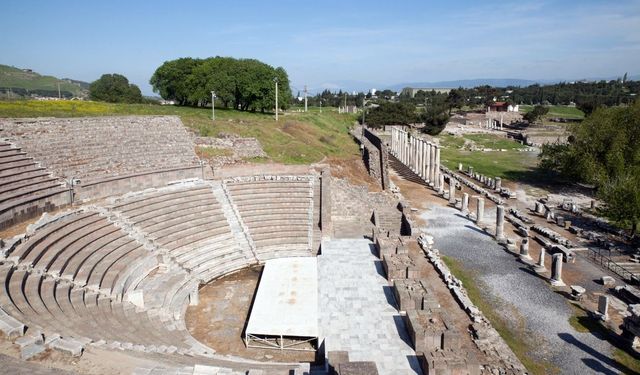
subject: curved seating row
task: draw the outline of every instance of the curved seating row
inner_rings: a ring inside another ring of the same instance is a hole
[[[256,261],[252,253],[239,246],[220,204],[216,199],[209,184],[198,184],[194,186],[172,189],[167,189],[154,193],[127,199],[111,208],[132,223],[160,248],[166,251],[168,255],[198,279],[206,281],[244,267]]]
[[[157,261],[154,255],[113,223],[94,212],[74,212],[44,226],[13,249],[0,269],[0,277],[3,287],[0,293],[0,305],[6,312],[30,326],[40,327],[44,331],[79,338],[87,338],[95,342],[103,341],[131,346],[143,346],[144,350],[164,352],[177,351],[204,354],[213,352],[192,338],[182,323],[171,316],[143,309],[121,299],[128,289],[139,286],[127,284],[157,269]],[[184,301],[177,292],[179,288],[174,288],[176,293],[165,292],[162,303],[182,310]],[[187,274],[181,270],[171,270],[171,281],[179,285],[189,284]],[[149,290],[148,296],[160,296],[159,290]]]
[[[67,178],[96,179],[105,176],[112,176],[193,165],[198,166],[198,159],[194,152],[193,143],[179,119],[173,116],[130,116],[128,117],[109,117],[25,120],[5,120],[0,135],[19,143],[24,150],[48,168]]]
[[[275,257],[311,255],[309,249],[313,208],[313,184],[311,180],[228,182],[226,196],[219,185],[201,182],[172,186],[115,199],[109,207],[87,207],[60,215],[37,224],[23,239],[3,250],[4,258],[0,259],[0,307],[10,315],[27,325],[47,333],[89,341],[112,348],[130,349],[148,352],[189,354],[211,357],[214,351],[198,342],[188,333],[184,318],[190,300],[200,284],[262,260]],[[243,245],[239,240],[248,234],[252,240]]]
[[[68,190],[62,181],[52,176],[45,168],[41,167],[35,160],[20,149],[7,142],[0,142],[0,229],[7,227],[23,219],[57,207],[66,204],[68,200]]]
[[[310,255],[312,235],[313,205],[313,178],[305,179],[294,178],[290,179],[251,179],[244,181],[233,180],[225,181],[225,187],[232,202],[244,222],[255,245],[257,254],[260,260],[289,256],[301,256]]]

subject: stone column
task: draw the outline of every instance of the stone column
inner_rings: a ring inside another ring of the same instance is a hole
[[[524,237],[520,245],[520,251],[519,256],[520,254],[520,259],[525,260],[531,260],[531,258],[529,254],[529,237]]]
[[[401,163],[402,162],[403,156],[403,144],[404,146],[403,139],[403,134],[399,129],[398,132],[398,139],[399,137],[398,144],[398,159]]]
[[[433,143],[431,146],[431,159],[430,157],[431,163],[431,171],[430,175],[431,177],[431,181],[435,188],[437,188],[438,182],[438,178],[435,171],[436,151],[437,146]]]
[[[469,167],[469,175],[473,178],[474,171],[474,167],[470,166]]]
[[[408,134],[405,132],[404,131],[403,138],[403,163],[406,167],[407,164],[408,156],[408,142],[409,144]]]
[[[456,184],[454,179],[450,176],[449,179],[449,203],[455,205],[456,200],[455,197]]]
[[[427,183],[428,181],[428,163],[429,153],[428,144],[425,140],[423,143],[423,181],[424,179]]]
[[[495,177],[495,188],[493,188],[497,191],[499,191],[501,188],[501,178],[499,177]]]
[[[563,254],[561,253],[557,253],[552,255],[552,267],[551,284],[554,286],[565,286],[565,284],[562,280],[562,276]]]
[[[504,231],[504,206],[500,205],[499,204],[496,208],[496,231],[495,236],[496,240],[500,241],[504,241],[505,240]]]
[[[468,205],[469,203],[469,194],[467,193],[463,193],[462,203],[461,212],[465,215],[469,213]]]
[[[436,147],[435,164],[435,171],[436,176],[440,176],[441,175],[440,166],[440,146],[438,146]]]
[[[423,163],[422,156],[424,155],[422,151],[422,149],[424,142],[422,139],[418,139],[418,177],[419,175],[422,179],[422,167]]]
[[[418,145],[418,139],[414,137],[413,140],[413,149],[412,154],[413,158],[412,163],[412,169],[416,174],[417,172],[417,161],[418,151],[417,153]]]
[[[463,164],[461,163],[459,163],[458,166],[458,171],[461,172],[462,172],[463,168]]]
[[[481,225],[483,221],[484,211],[484,198],[478,197],[477,200],[476,224],[479,226]]]
[[[541,250],[539,256],[538,261],[535,268],[537,272],[542,272],[546,271],[545,262],[545,255],[546,251],[545,247],[541,247]]]
[[[609,318],[608,313],[609,300],[608,296],[604,295],[600,295],[598,301],[598,316],[599,314],[601,320],[606,321],[608,321]]]
[[[408,145],[407,162],[406,164],[409,169],[412,170],[412,153],[413,137],[410,136],[410,134],[408,134]]]
[[[417,172],[417,145],[418,141],[417,138],[413,137],[412,138],[412,170],[415,172]]]
[[[438,185],[438,192],[440,195],[444,195],[444,176],[445,175],[441,174],[439,176],[437,187]]]
[[[427,183],[431,183],[433,180],[431,172],[432,156],[432,145],[431,143],[427,143],[426,160],[427,158],[426,171],[426,179]]]
[[[419,160],[418,157],[420,154],[418,151],[418,146],[420,145],[420,141],[418,138],[414,138],[413,147],[413,169],[418,175],[418,169],[419,171],[418,164]]]
[[[392,130],[392,140],[393,146],[392,148],[394,156],[398,157],[397,156],[398,144],[398,133],[397,128],[393,127]]]

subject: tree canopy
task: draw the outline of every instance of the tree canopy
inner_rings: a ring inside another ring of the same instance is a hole
[[[541,105],[536,105],[532,110],[524,114],[523,119],[527,121],[530,125],[538,121],[543,116],[549,112],[549,108]]]
[[[216,93],[216,105],[244,110],[261,111],[272,110],[275,106],[275,86],[274,79],[278,79],[279,108],[286,109],[289,105],[291,94],[288,76],[285,70],[281,67],[276,68],[254,59],[237,59],[229,57],[213,57],[204,59],[182,58],[165,62],[157,69],[150,80],[153,90],[161,95],[164,99],[175,100],[181,105],[203,106],[211,104],[211,90]]]
[[[570,129],[570,142],[564,146],[559,144],[544,146],[541,158],[541,167],[555,171],[570,179],[594,184],[598,189],[599,196],[605,203],[603,213],[610,218],[624,224],[631,226],[634,234],[640,221],[640,101],[636,101],[633,105],[626,107],[598,108],[581,123],[573,125]]]
[[[406,125],[417,122],[416,109],[414,105],[409,103],[381,102],[378,107],[373,108],[367,112],[366,119],[365,118],[367,125],[374,127],[380,127],[386,125]]]
[[[115,74],[104,74],[97,80],[90,84],[89,93],[91,100],[102,101],[114,103],[140,103],[143,99],[140,89],[134,84],[130,84],[127,78],[122,75],[113,73]]]

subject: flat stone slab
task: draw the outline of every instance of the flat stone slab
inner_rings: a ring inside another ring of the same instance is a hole
[[[348,351],[350,361],[358,362],[363,361],[375,362],[380,375],[413,374],[422,374],[419,362],[413,349],[403,320],[397,310],[392,288],[385,277],[382,263],[371,251],[372,244],[369,240],[342,239],[322,242],[322,255],[318,257],[319,297],[319,324],[322,337],[326,338],[326,351]]]
[[[32,344],[22,347],[20,352],[21,354],[21,359],[26,360],[31,358],[45,351],[46,349],[47,348],[43,345],[39,344]]]
[[[375,362],[362,361],[360,362],[352,362],[340,364],[339,369],[339,375],[379,375]]]
[[[62,338],[58,340],[53,341],[49,346],[53,349],[74,357],[78,357],[82,355],[83,349],[83,345],[79,342],[75,340]]]

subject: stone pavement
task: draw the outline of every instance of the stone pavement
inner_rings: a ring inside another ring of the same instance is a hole
[[[318,257],[319,297],[319,322],[321,338],[326,338],[326,351],[344,350],[349,352],[349,361],[375,361],[380,375],[421,374],[418,361],[401,317],[398,313],[392,289],[384,276],[382,264],[373,254],[373,245],[370,241],[362,239],[339,239],[341,240],[324,241],[322,245],[322,255]]]

